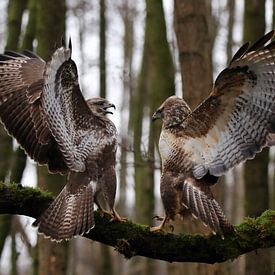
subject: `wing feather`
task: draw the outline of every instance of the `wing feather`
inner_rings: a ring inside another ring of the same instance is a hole
[[[0,56],[0,114],[1,120],[9,134],[14,137],[30,157],[40,164],[48,164],[50,172],[58,172],[65,173],[67,170],[61,155],[58,151],[55,142],[45,121],[46,121],[40,106],[40,98],[44,81],[43,76],[45,68],[45,62],[39,57],[33,53],[29,52],[27,54],[9,51]],[[56,152],[56,156],[53,159],[52,152]]]
[[[71,48],[60,47],[53,55],[51,60],[47,65],[45,73],[45,83],[42,95],[42,105],[47,117],[48,125],[64,157],[66,164],[72,171],[83,172],[86,168],[85,160],[91,154],[97,154],[106,143],[112,142],[114,139],[103,138],[104,134],[108,130],[102,118],[93,113],[87,104],[83,96],[79,87],[77,69],[76,65],[71,58]]]
[[[182,124],[182,139],[184,150],[193,152],[194,168],[193,172],[195,177],[199,179],[203,177],[208,171],[215,176],[220,176],[231,168],[245,160],[252,158],[266,146],[268,146],[271,134],[275,133],[275,44],[263,45],[272,37],[273,33],[272,31],[249,48],[247,45],[240,49],[233,58],[229,67],[220,73],[216,80],[213,91],[207,99],[190,114]]]

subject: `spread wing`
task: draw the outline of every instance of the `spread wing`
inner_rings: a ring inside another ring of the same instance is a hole
[[[64,157],[65,162],[69,169],[78,172],[83,172],[86,168],[86,161],[87,157],[92,158],[97,156],[102,148],[113,141],[111,132],[109,138],[105,136],[108,132],[104,118],[92,112],[85,100],[81,92],[78,81],[77,67],[71,57],[71,46],[68,48],[62,47],[56,50],[52,57],[51,61],[47,65],[45,73],[45,83],[42,95],[42,106],[47,118],[48,125]]]
[[[223,174],[228,170],[246,159],[252,159],[263,147],[273,144],[272,135],[275,131],[275,43],[272,42],[266,46],[263,45],[273,36],[273,32],[270,32],[249,48],[247,43],[239,50],[233,58],[229,67],[222,71],[216,80],[213,91],[207,99],[196,109],[187,118],[182,124],[184,150],[191,152],[193,160],[195,164],[193,172],[196,178],[201,178],[209,172],[211,175],[218,176]]]
[[[66,166],[62,160],[62,156],[59,151],[47,125],[45,121],[44,113],[41,109],[41,104],[40,99],[44,82],[43,77],[45,66],[45,62],[33,53],[28,51],[23,52],[23,54],[7,51],[4,55],[0,55],[0,114],[1,120],[9,134],[13,136],[24,149],[28,155],[40,164],[48,164],[50,172],[66,172]]]

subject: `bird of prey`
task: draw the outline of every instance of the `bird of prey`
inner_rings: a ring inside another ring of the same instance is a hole
[[[166,222],[174,219],[177,214],[183,218],[188,212],[210,227],[213,232],[223,235],[231,226],[219,205],[212,195],[211,186],[216,183],[218,178],[240,163],[252,158],[265,147],[274,145],[275,121],[275,42],[266,43],[273,37],[273,30],[250,47],[248,42],[242,46],[233,57],[228,67],[219,74],[216,80],[211,93],[195,110],[191,111],[186,102],[181,98],[174,96],[167,98],[153,115],[153,120],[162,118],[162,129],[159,141],[159,147],[162,163],[162,171],[160,187],[162,199],[165,211],[165,216],[160,226],[153,227],[152,231],[162,230]]]
[[[122,220],[114,208],[116,189],[115,157],[117,148],[117,134],[116,127],[106,115],[111,112],[107,109],[115,106],[102,98],[96,98],[85,100],[80,90],[76,64],[71,58],[72,47],[70,42],[69,47],[63,46],[57,49],[53,54],[51,60],[47,63],[34,53],[27,51],[20,53],[7,51],[0,56],[0,117],[8,133],[15,138],[28,155],[39,164],[47,164],[49,172],[67,174],[67,184],[49,207],[34,223],[40,232],[54,240],[59,241],[89,232],[95,226],[93,210],[95,202],[103,212],[98,202],[98,196],[101,192],[110,209],[114,220]]]

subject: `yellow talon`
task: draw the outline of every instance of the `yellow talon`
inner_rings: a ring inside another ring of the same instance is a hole
[[[162,231],[165,232],[164,228],[165,224],[168,220],[167,216],[165,216],[162,220],[161,224],[159,226],[155,226],[150,228],[150,232],[158,232]],[[158,221],[160,218],[158,215],[157,217]]]
[[[112,211],[111,216],[112,214],[112,218],[111,221],[116,221],[123,222],[127,221],[127,218],[121,217],[120,216],[115,209],[114,207],[111,211]]]

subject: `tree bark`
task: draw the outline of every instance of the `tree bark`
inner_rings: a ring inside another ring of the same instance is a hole
[[[37,52],[40,56],[46,60],[49,60],[56,47],[57,46],[61,46],[61,39],[65,37],[65,17],[66,9],[65,0],[61,0],[57,1],[53,0],[49,0],[47,1],[38,1],[37,6],[37,17],[36,37],[38,41]]]
[[[166,98],[174,93],[175,89],[174,84],[174,69],[170,51],[166,35],[166,30],[163,7],[161,1],[146,1],[145,41],[143,54],[142,65],[137,88],[134,93],[134,98],[132,106],[133,114],[134,145],[135,161],[136,206],[137,210],[137,220],[143,222],[150,222],[152,217],[154,206],[154,188],[153,184],[154,164],[154,144],[157,142],[159,134],[159,125],[151,125],[148,144],[145,148],[146,152],[142,152],[142,136],[143,118],[150,117]],[[149,108],[149,113],[146,113],[145,108],[147,105]]]
[[[275,245],[275,210],[267,210],[262,215],[255,219],[247,218],[240,224],[234,227],[235,231],[230,232],[226,235],[224,240],[216,235],[195,235],[183,234],[177,235],[169,233],[156,233],[150,232],[149,227],[145,225],[135,224],[129,221],[123,222],[111,222],[111,216],[106,214],[103,218],[98,212],[95,212],[95,217],[96,227],[88,234],[84,235],[84,237],[100,242],[113,247],[127,258],[138,256],[142,256],[172,262],[176,261],[181,262],[199,262],[212,264],[218,262],[223,262],[227,260],[232,260],[243,254],[257,249],[271,247]],[[6,185],[0,182],[0,214],[14,214],[23,215],[36,218],[47,208],[54,198],[47,193],[28,187],[20,188],[17,184]]]
[[[175,0],[175,29],[179,51],[179,57],[181,68],[181,73],[183,85],[183,94],[186,101],[192,109],[198,105],[210,92],[212,88],[212,66],[211,39],[208,24],[208,14],[206,2],[205,0],[199,0],[195,1],[191,0]]]

